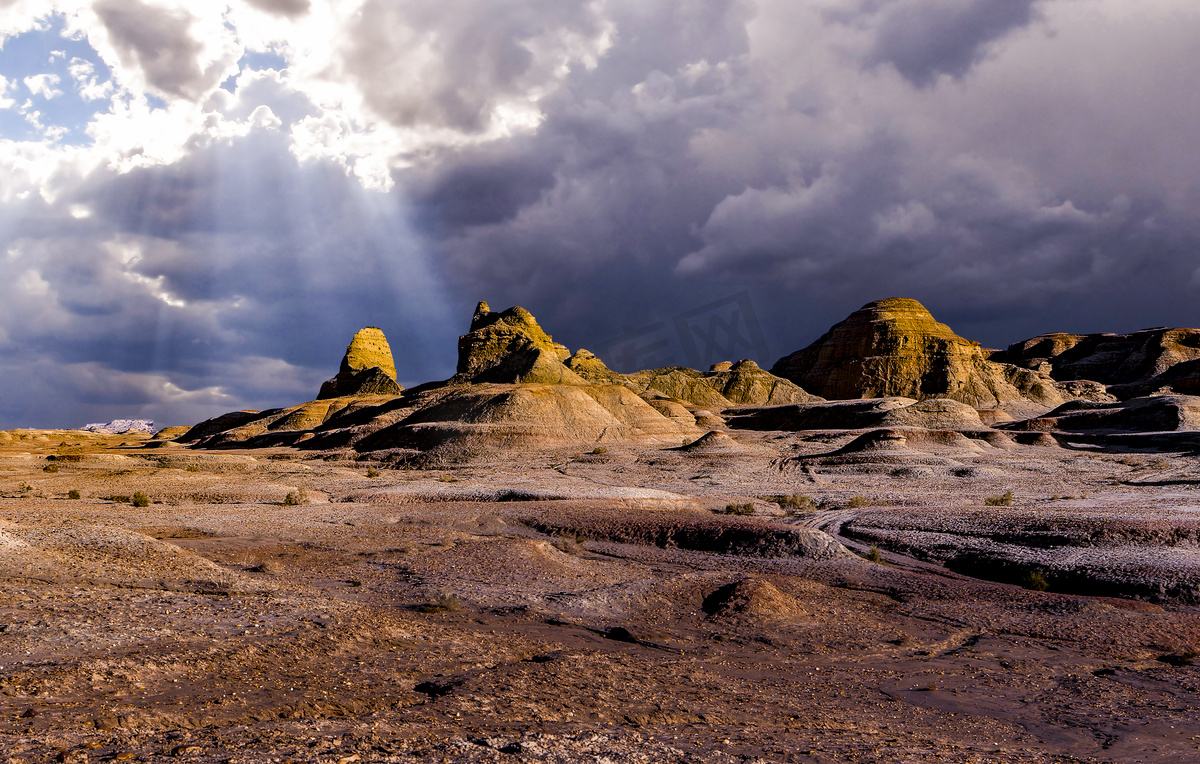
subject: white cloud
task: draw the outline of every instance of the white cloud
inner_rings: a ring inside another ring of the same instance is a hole
[[[80,96],[87,101],[95,101],[110,98],[115,90],[112,81],[99,82],[95,72],[95,65],[90,61],[79,58],[73,58],[70,63],[68,69],[77,86]]]
[[[0,109],[9,109],[16,105],[16,100],[7,97],[7,94],[11,85],[7,79],[0,74]]]
[[[23,80],[26,86],[34,95],[39,96],[48,100],[62,95],[63,91],[57,88],[61,81],[59,76],[52,74],[40,74],[27,77]]]

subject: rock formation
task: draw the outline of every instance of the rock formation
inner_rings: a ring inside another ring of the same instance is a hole
[[[1186,395],[1162,395],[1136,398],[1127,401],[1112,403],[1098,403],[1084,400],[1070,401],[1040,417],[1001,425],[1004,429],[1066,432],[1111,431],[1150,433],[1200,430],[1200,398]]]
[[[736,363],[726,362],[715,364],[707,373],[684,367],[667,367],[622,374],[611,370],[598,357],[586,350],[580,350],[566,360],[566,366],[585,380],[594,384],[624,385],[651,401],[656,398],[665,398],[715,411],[738,406],[758,406],[809,403],[823,400],[789,381],[762,370],[753,360],[745,359]]]
[[[1184,328],[1154,328],[1127,334],[1104,333],[1083,335],[1062,333],[1049,333],[1011,345],[1005,350],[993,355],[992,360],[1005,362],[1029,369],[1044,370],[1057,381],[1090,380],[1108,385],[1122,385],[1143,382],[1162,374],[1175,364],[1200,358],[1200,329]]]
[[[704,434],[695,417],[686,407],[670,400],[654,400],[652,404],[638,395],[625,377],[609,370],[586,350],[574,355],[543,331],[529,312],[519,307],[493,313],[486,303],[478,304],[468,333],[460,338],[458,371],[452,379],[403,392],[381,364],[392,362],[383,334],[375,329],[361,331],[349,347],[338,375],[326,384],[318,401],[264,412],[239,412],[200,424],[179,440],[209,446],[262,446],[303,444],[310,449],[355,447],[359,451],[402,450],[454,459],[505,448],[532,448],[629,440],[675,446]]]
[[[396,370],[390,347],[383,332],[375,327],[366,327],[355,334],[343,357],[337,375],[323,384],[318,395],[318,400],[351,396],[382,395],[400,395],[404,390],[396,381]]]
[[[1193,359],[1172,365],[1162,372],[1146,379],[1126,384],[1109,386],[1108,391],[1118,399],[1126,399],[1158,393],[1173,393],[1192,396],[1200,395],[1200,359]]]
[[[470,331],[459,338],[459,357],[455,382],[586,384],[585,380],[562,363],[572,356],[566,347],[553,341],[550,335],[543,331],[530,312],[519,306],[500,312],[492,312],[486,302],[479,302],[470,325]]]
[[[802,430],[913,427],[951,431],[974,432],[988,429],[974,408],[950,399],[929,399],[919,402],[910,398],[893,397],[886,398],[834,401],[809,404],[747,408],[730,414],[728,421],[729,426],[736,429],[767,430]]]
[[[897,298],[871,302],[837,325],[810,346],[779,360],[770,371],[826,398],[845,399],[899,396],[920,399],[943,396],[979,408],[1026,403],[1052,407],[1066,400],[1050,378],[1027,369],[989,361],[979,344],[956,335],[948,326],[938,322],[917,300]]]

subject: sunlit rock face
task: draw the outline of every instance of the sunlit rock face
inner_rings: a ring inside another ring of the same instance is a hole
[[[876,398],[900,396],[918,399],[943,396],[978,408],[1026,400],[1045,405],[1057,405],[1066,399],[1047,376],[1006,364],[990,362],[979,344],[956,335],[949,326],[936,321],[926,308],[914,299],[896,298],[871,302],[835,326],[810,346],[778,361],[771,371],[822,397],[833,399]]]
[[[375,327],[367,327],[356,333],[342,359],[337,376],[323,383],[317,400],[358,395],[400,395],[404,390],[396,381],[396,371],[393,357],[385,335],[381,330]]]
[[[585,384],[585,380],[563,364],[571,355],[570,351],[541,329],[533,315],[519,305],[502,312],[492,312],[486,302],[480,302],[472,319],[469,332],[459,338],[458,380],[467,382]]]

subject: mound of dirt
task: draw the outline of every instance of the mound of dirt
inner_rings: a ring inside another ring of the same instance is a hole
[[[730,619],[773,620],[805,615],[805,611],[792,596],[784,593],[767,581],[750,577],[720,587],[705,598],[702,608],[713,619]]]
[[[180,591],[212,592],[253,591],[263,588],[257,582],[230,572],[208,560],[185,551],[179,547],[141,534],[118,528],[88,525],[25,525],[0,521],[0,577],[7,579],[34,580],[49,582],[82,580],[113,585]]]
[[[679,450],[689,453],[702,454],[733,453],[741,453],[751,450],[725,433],[718,431],[709,431],[698,439],[679,448]]]

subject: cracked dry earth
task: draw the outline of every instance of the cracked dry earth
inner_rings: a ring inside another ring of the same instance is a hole
[[[612,445],[605,454],[521,454],[439,470],[378,469],[340,454],[279,450],[199,452],[56,433],[11,443],[0,454],[0,762],[96,761],[293,762],[1191,762],[1200,759],[1200,669],[1187,659],[1200,642],[1190,522],[1200,504],[1187,478],[1195,457],[1171,455],[1146,459],[1033,446],[939,457],[954,464],[913,471],[894,465],[797,465],[796,456],[830,449],[851,437],[737,433],[748,449],[723,456]],[[1041,566],[1052,590],[1033,591],[1005,582],[1015,560]],[[791,494],[814,499],[792,517],[763,497]],[[721,514],[728,503],[753,505],[755,518]],[[984,499],[1008,489],[1014,505],[985,508]],[[1115,540],[1095,536],[1119,514],[1123,530]],[[140,490],[154,502],[142,508],[120,500]],[[285,496],[304,488],[308,503],[288,506]],[[877,563],[863,557],[872,545],[883,552]]]

